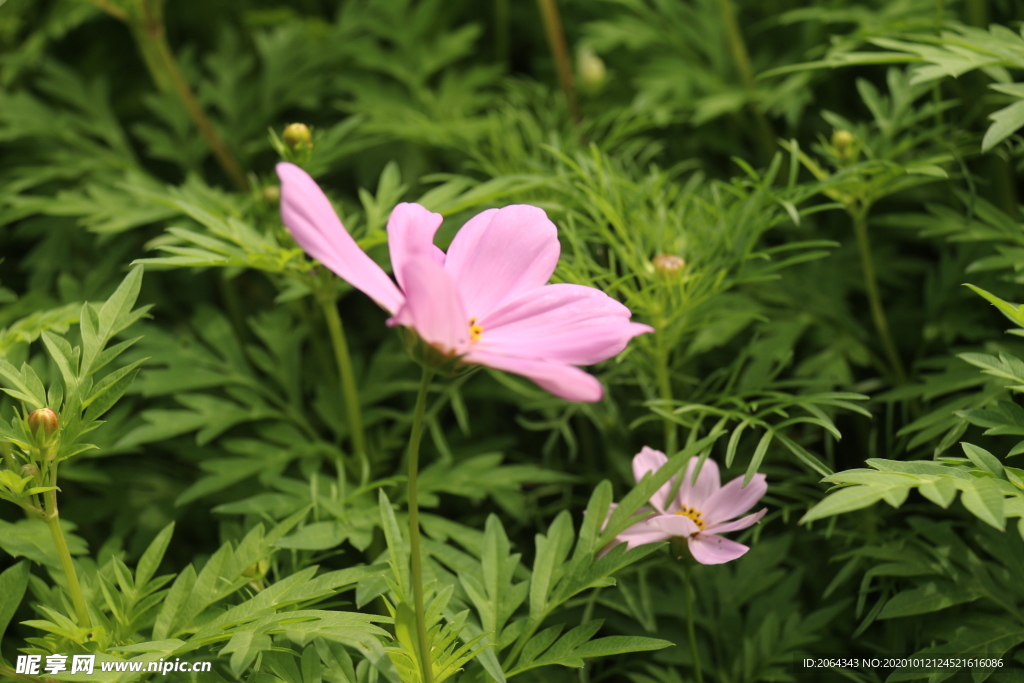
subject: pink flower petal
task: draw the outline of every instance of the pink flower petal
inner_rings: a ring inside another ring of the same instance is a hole
[[[290,163],[279,163],[276,168],[281,184],[281,215],[284,223],[296,241],[307,253],[353,286],[369,296],[390,313],[395,314],[405,301],[402,293],[390,278],[357,244],[341,223],[329,201],[315,181],[302,169]]]
[[[556,324],[573,325],[586,320],[613,318],[628,320],[631,314],[628,308],[600,290],[589,286],[565,283],[555,283],[532,289],[514,298],[508,300],[500,307],[480,318],[480,323],[490,329],[497,329],[509,325],[518,325],[524,328],[537,327],[546,328]]]
[[[671,535],[660,530],[649,526],[644,521],[633,525],[616,535],[615,540],[618,543],[627,542],[627,549],[631,549],[640,545],[665,541],[670,539]]]
[[[754,475],[752,479],[746,487],[742,487],[743,477],[738,477],[732,480],[711,495],[700,509],[708,526],[729,520],[745,513],[763,497],[767,490],[766,476],[759,473]]]
[[[589,321],[571,326],[559,325],[544,329],[525,329],[517,325],[510,325],[495,330],[482,323],[483,332],[478,343],[478,348],[495,353],[547,360],[575,365],[589,365],[598,363],[619,354],[634,336],[652,331],[649,326],[620,319],[605,319],[598,321]]]
[[[645,446],[633,459],[632,463],[634,478],[638,483],[646,473],[657,471],[668,461],[667,456],[661,452]],[[657,490],[649,500],[653,507],[660,513],[664,513],[670,496],[675,484],[675,477]]]
[[[570,401],[583,402],[597,402],[603,397],[603,387],[596,378],[574,366],[540,360],[511,357],[473,349],[463,357],[465,362],[478,364],[524,376],[534,381],[537,385],[555,395]]]
[[[677,498],[678,506],[673,507],[673,511],[685,506],[694,507],[701,511],[707,520],[707,501],[720,487],[720,473],[716,462],[710,458],[705,460],[697,477],[697,481],[693,484],[693,474],[699,459],[698,457],[692,457],[689,462]]]
[[[407,303],[396,316],[397,323],[413,327],[423,340],[449,355],[463,355],[469,348],[470,333],[468,319],[458,293],[443,266],[428,256],[422,255],[404,263],[403,279],[407,286]]]
[[[693,520],[686,516],[673,514],[668,514],[664,515],[659,515],[649,518],[645,523],[672,536],[681,537],[690,537],[700,532],[699,528]]]
[[[392,269],[401,287],[405,290],[404,273],[404,264],[416,254],[430,254],[438,262],[443,264],[445,257],[443,252],[433,244],[435,234],[443,220],[440,214],[430,212],[419,204],[411,203],[400,203],[393,210],[388,221],[387,230]]]
[[[744,529],[758,522],[767,513],[767,507],[758,512],[747,515],[735,521],[715,524],[706,527],[705,533],[719,534]]]
[[[688,547],[693,557],[699,562],[706,565],[720,564],[737,559],[748,551],[749,547],[728,539],[712,534],[699,534],[688,539]]]
[[[478,344],[479,349],[505,355],[549,360],[576,365],[587,365],[603,361],[621,352],[632,337],[653,330],[648,326],[628,321],[630,313],[626,307],[595,288],[571,284],[555,284],[532,289],[521,294],[479,320],[483,333]]]
[[[481,319],[500,305],[526,291],[545,285],[553,274],[560,252],[556,228],[541,208],[525,205],[513,205],[497,210],[486,211],[467,222],[454,238],[448,251],[445,265],[457,287],[470,317]]]

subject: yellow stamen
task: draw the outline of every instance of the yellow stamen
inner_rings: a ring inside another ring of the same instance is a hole
[[[697,526],[699,530],[703,530],[705,527],[705,523],[702,518],[701,512],[695,508],[686,506],[684,506],[674,514],[685,516],[691,519]]]
[[[469,321],[470,331],[471,337],[471,341],[475,342],[479,340],[483,332],[483,327],[477,324],[476,325],[477,317],[472,317]]]

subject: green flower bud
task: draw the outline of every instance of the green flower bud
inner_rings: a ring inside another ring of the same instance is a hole
[[[261,195],[262,199],[269,204],[278,204],[280,201],[281,194],[279,185],[271,185],[262,188]]]
[[[833,133],[831,142],[840,161],[845,164],[855,161],[859,153],[859,149],[856,144],[856,138],[850,131],[844,130],[837,130]]]
[[[27,419],[28,425],[33,434],[37,434],[42,430],[44,437],[50,437],[57,431],[59,424],[59,419],[57,413],[49,408],[44,408],[33,411],[29,414]]]
[[[655,257],[652,262],[656,274],[665,279],[674,280],[680,277],[686,266],[685,260],[678,256],[673,254],[662,254]]]
[[[22,466],[19,470],[20,476],[38,480],[40,475],[40,471],[37,465],[30,463]]]
[[[607,77],[606,67],[602,59],[588,47],[581,47],[577,55],[577,65],[579,82],[582,90],[592,93],[600,91],[605,84]]]
[[[248,578],[257,579],[265,575],[269,567],[269,561],[265,560],[260,560],[243,570],[242,575]]]
[[[311,132],[308,126],[302,123],[292,123],[285,128],[282,135],[283,140],[292,150],[311,149],[313,145]]]

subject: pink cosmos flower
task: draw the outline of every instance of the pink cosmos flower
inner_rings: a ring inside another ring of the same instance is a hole
[[[599,401],[604,391],[598,380],[575,366],[595,364],[620,353],[631,338],[654,329],[629,320],[631,313],[625,306],[595,288],[572,284],[547,284],[561,255],[555,227],[542,209],[524,204],[484,211],[467,222],[453,239],[447,254],[432,243],[443,217],[411,202],[396,205],[387,224],[390,257],[397,284],[360,248],[344,228],[325,194],[307,173],[293,164],[281,163],[276,168],[281,181],[281,212],[284,223],[303,250],[392,313],[387,324],[412,327],[421,338],[451,358],[523,375],[554,395],[573,401]]]
[[[718,534],[747,528],[760,520],[768,510],[764,509],[732,521],[727,521],[748,511],[767,491],[766,476],[756,473],[746,487],[742,486],[743,477],[738,477],[721,487],[718,465],[711,458],[705,461],[694,484],[692,475],[699,458],[694,457],[689,462],[676,496],[670,501],[669,497],[676,486],[678,478],[674,478],[660,488],[650,499],[651,508],[641,508],[638,514],[654,512],[652,516],[631,526],[616,536],[616,543],[626,542],[629,549],[639,545],[667,540],[673,537],[686,538],[690,553],[701,564],[719,564],[739,558],[750,549],[746,546],[718,535]],[[633,459],[634,478],[639,482],[646,473],[660,469],[668,460],[664,453],[645,447]]]

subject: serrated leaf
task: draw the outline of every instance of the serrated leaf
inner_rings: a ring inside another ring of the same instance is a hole
[[[175,522],[171,522],[160,531],[143,553],[138,562],[135,573],[135,581],[140,590],[144,589],[154,575],[162,561],[174,532]]]
[[[1001,531],[1005,529],[1004,495],[994,480],[986,478],[974,478],[969,485],[964,486],[961,498],[964,505],[970,512],[983,521]]]
[[[28,585],[29,572],[30,566],[28,562],[23,561],[15,564],[0,574],[0,642],[3,642],[3,637],[7,627],[21,603]]]
[[[982,141],[982,153],[987,152],[1024,126],[1024,101],[1018,101],[993,113],[989,117],[993,122],[986,132]]]
[[[937,611],[959,604],[972,601],[980,597],[981,593],[973,587],[941,584],[933,581],[918,587],[900,592],[888,601],[878,615],[878,619],[888,619],[929,613]]]
[[[997,458],[987,450],[966,442],[961,442],[962,449],[969,459],[980,469],[1001,479],[1006,479],[1003,466]]]
[[[800,520],[800,524],[865,508],[885,498],[889,494],[893,494],[896,490],[909,488],[902,485],[856,485],[844,488],[832,493],[809,510]]]
[[[952,480],[945,478],[941,478],[933,481],[928,481],[921,484],[918,488],[919,492],[926,498],[937,505],[945,509],[950,505],[955,498],[958,489]]]

